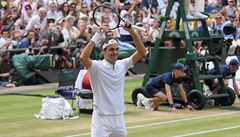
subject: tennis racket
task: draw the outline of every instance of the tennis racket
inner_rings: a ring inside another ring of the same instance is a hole
[[[113,9],[107,5],[106,4],[102,4],[94,9],[93,14],[93,20],[95,24],[99,27],[99,26],[103,26],[106,27],[107,30],[113,30],[120,27],[124,27],[123,22],[125,22],[125,20],[121,18],[119,14]],[[145,31],[147,30],[143,28],[135,25],[131,25],[127,27],[131,27],[139,31]]]

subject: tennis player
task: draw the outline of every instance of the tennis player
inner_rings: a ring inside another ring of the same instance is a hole
[[[141,57],[145,55],[146,50],[136,30],[132,28],[128,28],[124,27],[124,29],[130,33],[134,41],[136,48],[136,52],[131,56],[127,58],[121,60],[117,60],[119,53],[118,43],[115,39],[111,38],[106,40],[102,45],[102,50],[104,57],[104,59],[100,61],[89,59],[90,55],[95,45],[100,44],[101,39],[104,33],[99,29],[97,33],[95,33],[91,40],[84,49],[80,57],[80,61],[84,64],[90,74],[90,80],[92,88],[93,94],[93,111],[91,127],[91,137],[126,137],[127,133],[125,124],[124,111],[124,81],[125,75],[129,68],[133,67],[133,66]],[[125,22],[125,26],[129,26],[129,22]]]

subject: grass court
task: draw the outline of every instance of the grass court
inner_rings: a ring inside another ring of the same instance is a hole
[[[179,110],[179,114],[172,115],[170,111],[170,107],[163,105],[160,106],[158,111],[149,112],[144,109],[139,109],[131,103],[131,94],[133,89],[141,84],[142,80],[127,80],[125,83],[125,107],[126,111],[125,115],[128,134],[128,137],[240,137],[240,100],[236,99],[235,105],[223,107],[207,106],[202,110],[193,112],[189,112],[187,109]],[[38,97],[8,95],[4,96],[0,96],[0,137],[90,137],[90,131],[91,115],[81,113],[79,118],[74,120],[38,120],[33,115],[39,112],[41,108],[41,99],[43,98]],[[34,94],[51,95],[55,95],[54,90],[35,91],[30,92]]]

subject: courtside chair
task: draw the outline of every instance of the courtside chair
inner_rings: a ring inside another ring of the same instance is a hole
[[[74,91],[75,86],[75,82],[76,78],[73,70],[70,70],[65,69],[58,71],[57,76],[58,74],[58,85],[59,89],[56,91],[56,95],[57,93],[59,96],[59,94],[64,97],[64,98],[72,100],[71,101],[71,105],[73,109],[75,109],[74,105],[75,95]],[[58,92],[60,90],[64,90],[64,92]]]

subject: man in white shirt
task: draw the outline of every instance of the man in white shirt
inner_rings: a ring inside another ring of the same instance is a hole
[[[123,10],[121,10],[120,15],[120,17],[124,19],[125,20],[131,21],[132,25],[134,21],[133,15],[134,11],[133,13],[134,7],[137,5],[134,3],[131,4],[130,2],[126,1],[124,4]],[[126,30],[121,27],[120,26],[119,31],[121,37],[121,41],[126,42],[131,42],[133,40],[130,34]]]
[[[146,50],[136,30],[129,28],[124,27],[131,35],[135,43],[137,51],[130,57],[121,60],[117,60],[119,53],[118,49],[118,44],[116,40],[112,38],[108,39],[103,43],[102,47],[102,51],[104,55],[104,59],[101,61],[92,60],[89,58],[93,48],[101,41],[103,32],[99,31],[93,36],[91,40],[84,49],[80,57],[80,60],[88,70],[90,74],[91,85],[93,92],[93,106],[94,106],[92,119],[91,132],[91,137],[108,137],[113,136],[122,137],[126,137],[127,133],[125,124],[124,113],[124,79],[125,75],[129,68],[133,66],[146,52]],[[124,26],[130,26],[128,22]],[[102,30],[103,28],[99,28]]]
[[[33,16],[30,20],[26,27],[26,31],[27,30],[33,29],[33,26],[36,24],[40,25],[41,29],[40,33],[41,32],[42,32],[45,28],[47,24],[46,13],[47,15],[47,10],[44,8],[40,8],[38,11],[38,15]]]
[[[49,11],[47,13],[47,18],[57,19],[60,15],[59,14],[57,8],[58,6],[56,2],[55,1],[51,1],[53,2],[50,2],[49,7],[50,5]]]
[[[0,50],[13,49],[13,46],[17,44],[18,43],[14,40],[12,38],[10,34],[11,29],[10,31],[9,29],[11,28],[7,27],[3,27],[2,32],[2,37],[0,37]]]

